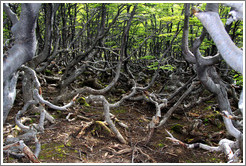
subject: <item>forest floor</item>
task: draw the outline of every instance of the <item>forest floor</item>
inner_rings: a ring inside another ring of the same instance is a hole
[[[127,141],[126,145],[120,143],[114,135],[105,131],[101,126],[94,123],[82,133],[81,132],[83,127],[93,121],[104,121],[103,116],[103,107],[87,106],[77,103],[66,111],[58,111],[47,108],[47,111],[51,113],[56,120],[55,124],[47,123],[43,133],[38,134],[38,138],[41,143],[41,151],[38,159],[43,163],[133,163],[217,163],[225,163],[226,159],[224,153],[206,151],[201,149],[186,149],[180,145],[176,145],[166,138],[168,135],[166,129],[174,135],[178,139],[186,143],[190,143],[201,142],[210,145],[217,146],[220,139],[228,137],[221,117],[218,112],[213,110],[212,106],[217,104],[213,99],[193,108],[190,110],[177,109],[163,127],[156,129],[148,144],[144,144],[143,141],[149,133],[147,126],[155,112],[155,107],[149,103],[143,102],[136,102],[128,101],[123,105],[110,111],[119,119],[128,125],[128,129],[123,128],[116,124],[116,126]],[[22,108],[23,104],[20,93],[17,98],[4,127],[10,124],[14,127],[14,115]],[[4,156],[4,162],[15,163],[29,162],[26,158],[16,159]],[[56,90],[43,87],[44,96],[55,96]],[[192,132],[192,126],[198,118],[201,120],[200,129]],[[79,115],[87,118],[82,119],[78,118],[73,121],[68,121],[66,117],[69,113],[73,113],[70,119]],[[114,97],[108,95],[109,102],[118,101],[120,97]],[[28,115],[34,121],[39,116],[35,114],[28,113]],[[27,144],[32,149],[34,149],[34,143]],[[162,110],[162,115],[164,115],[168,108]],[[5,139],[8,134],[5,134],[4,137]]]

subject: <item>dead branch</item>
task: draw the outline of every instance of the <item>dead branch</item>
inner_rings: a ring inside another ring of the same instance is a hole
[[[232,149],[238,148],[237,147],[236,143],[237,142],[226,139],[222,139],[219,143],[219,146],[215,147],[216,146],[211,146],[201,143],[187,144],[175,138],[171,133],[166,130],[166,131],[170,137],[165,137],[170,140],[175,144],[180,145],[186,148],[191,149],[195,148],[199,148],[213,152],[214,151],[218,151],[216,152],[223,151],[227,157],[228,163],[234,163],[234,162],[238,163],[239,161],[239,157],[240,151],[236,150],[234,154],[233,153]]]
[[[12,144],[7,145],[3,147],[3,150],[7,150],[12,147],[16,147],[22,151],[31,162],[36,163],[41,163],[36,156],[31,150],[24,142],[24,141],[21,140]]]
[[[187,90],[174,105],[174,106],[170,108],[166,114],[165,114],[163,118],[160,122],[158,126],[155,128],[158,128],[165,124],[168,119],[176,109],[181,103],[184,99],[185,97],[189,95],[189,94],[195,87],[199,82],[195,81],[193,81],[191,85]]]

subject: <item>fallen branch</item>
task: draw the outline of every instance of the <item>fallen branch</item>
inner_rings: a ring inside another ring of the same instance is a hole
[[[200,148],[212,152],[216,151],[217,152],[222,151],[226,154],[228,162],[229,163],[237,163],[239,162],[239,158],[240,150],[236,150],[234,154],[233,153],[232,149],[236,149],[237,147],[236,142],[227,139],[223,139],[219,142],[219,146],[215,147],[216,146],[211,146],[201,143],[187,144],[175,138],[171,133],[166,130],[166,131],[170,137],[165,137],[170,140],[175,144],[180,145],[186,148],[191,149],[196,148]]]
[[[166,114],[165,114],[163,118],[160,122],[159,125],[155,128],[158,128],[165,124],[168,119],[176,109],[181,103],[184,99],[185,97],[189,95],[189,94],[195,87],[199,82],[200,81],[196,82],[198,81],[193,81],[191,85],[187,90],[174,105],[174,106],[170,108]]]
[[[225,124],[225,126],[229,134],[236,138],[237,142],[236,140],[237,144],[237,147],[240,148],[241,154],[243,151],[243,135],[237,128],[236,129],[232,123],[232,120],[231,119],[235,116],[231,116],[228,111],[223,111],[222,110],[223,120]]]
[[[17,142],[12,144],[7,145],[3,147],[3,150],[7,150],[12,147],[16,147],[21,150],[30,161],[34,163],[41,163],[36,156],[31,150],[24,142],[24,141],[21,140]]]
[[[91,122],[83,122],[82,127],[80,131],[76,137],[77,138],[81,138],[81,135],[82,137],[85,133],[85,130],[91,126],[94,122],[93,121]]]
[[[122,122],[114,115],[110,113],[110,115],[111,119],[112,119],[122,127],[128,129],[128,126]]]

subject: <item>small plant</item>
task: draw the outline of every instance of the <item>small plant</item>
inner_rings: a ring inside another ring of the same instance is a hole
[[[207,117],[206,119],[205,117],[204,122],[208,122],[209,121]]]
[[[90,105],[86,102],[84,97],[81,97],[77,99],[77,102],[84,105],[84,106],[89,107]]]
[[[235,74],[233,77],[234,80],[237,86],[243,86],[243,76],[240,74]]]
[[[45,73],[49,75],[53,74],[51,70],[47,69],[46,68]]]
[[[164,145],[163,143],[159,143],[158,146],[159,147],[161,148],[165,146]]]

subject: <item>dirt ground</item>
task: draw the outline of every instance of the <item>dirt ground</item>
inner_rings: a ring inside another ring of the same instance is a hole
[[[121,144],[112,133],[106,132],[103,127],[94,123],[87,128],[84,133],[80,133],[84,125],[97,121],[104,121],[103,116],[103,107],[87,106],[77,103],[66,111],[59,111],[48,108],[47,109],[57,121],[54,124],[46,123],[44,132],[38,134],[38,138],[41,143],[41,152],[38,159],[43,163],[133,163],[222,163],[226,162],[225,154],[216,152],[210,152],[200,149],[187,149],[179,145],[176,145],[166,138],[168,136],[166,129],[174,135],[178,139],[186,143],[190,143],[201,142],[210,145],[216,146],[221,138],[227,137],[222,119],[218,113],[213,107],[216,103],[214,99],[188,110],[177,109],[164,126],[155,130],[148,144],[145,144],[143,140],[145,139],[149,132],[147,128],[152,116],[156,114],[154,106],[145,102],[133,102],[129,101],[118,108],[111,110],[111,113],[124,123],[128,125],[128,129],[122,127],[116,124],[116,126],[127,141],[127,144]],[[22,100],[19,94],[12,110],[4,126],[10,125],[15,126],[14,120],[14,116],[18,110],[22,108],[23,104]],[[4,162],[17,163],[29,162],[26,158],[16,159],[4,155]],[[74,114],[69,118],[71,119],[80,115],[87,118],[78,118],[72,122],[65,119],[69,112]],[[198,129],[193,130],[192,126],[198,119],[200,119],[200,124]],[[38,114],[26,114],[35,121],[38,117]],[[48,89],[44,89],[44,97],[53,92]],[[33,151],[34,149],[34,143],[26,143]],[[163,116],[168,108],[161,111]],[[5,138],[10,133],[6,133],[3,138]],[[113,100],[118,101],[115,97]]]

